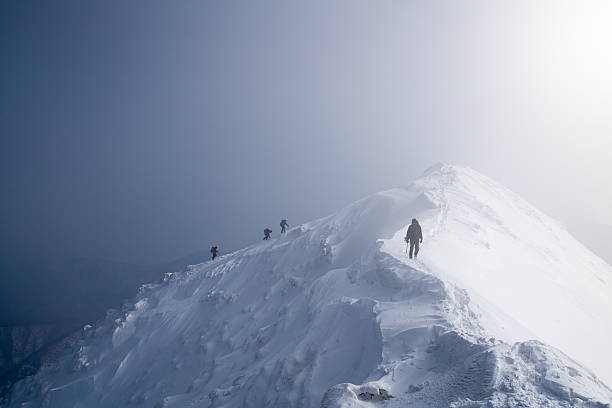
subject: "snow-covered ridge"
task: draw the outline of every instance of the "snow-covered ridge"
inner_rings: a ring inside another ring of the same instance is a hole
[[[161,282],[144,286],[131,306],[84,332],[83,338],[57,364],[16,385],[5,405],[12,407],[356,407],[361,406],[414,407],[610,406],[612,393],[596,376],[612,382],[612,360],[605,344],[612,334],[612,269],[572,238],[561,226],[500,185],[470,169],[439,164],[403,188],[378,193],[350,205],[331,216],[289,230],[287,234],[168,276]],[[418,262],[407,259],[403,237],[412,216],[420,220],[425,236]]]

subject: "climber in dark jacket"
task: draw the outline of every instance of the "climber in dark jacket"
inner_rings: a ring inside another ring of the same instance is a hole
[[[408,228],[405,240],[410,245],[409,258],[413,258],[413,252],[416,259],[419,251],[419,244],[422,243],[423,239],[421,227],[416,219],[413,218],[411,224]]]
[[[216,258],[219,247],[218,245],[211,247],[210,251],[212,254],[212,260],[214,260]]]
[[[264,236],[263,240],[267,240],[270,239],[270,235],[272,231],[271,229],[267,228],[265,228],[264,231]]]
[[[282,219],[280,223],[281,230],[281,234],[285,233],[286,231],[286,227],[289,227],[289,225],[286,219]]]

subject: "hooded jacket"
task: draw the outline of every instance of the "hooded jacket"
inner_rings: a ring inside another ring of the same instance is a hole
[[[406,238],[410,241],[422,241],[423,238],[422,234],[422,230],[420,225],[417,220],[413,220],[407,231]]]

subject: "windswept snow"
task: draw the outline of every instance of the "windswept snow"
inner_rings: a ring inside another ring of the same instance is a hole
[[[350,205],[333,215],[289,230],[287,234],[167,276],[161,282],[143,286],[132,304],[93,327],[85,329],[81,340],[56,364],[17,384],[3,405],[11,407],[371,407],[531,407],[610,406],[612,392],[599,378],[612,383],[612,356],[606,345],[612,333],[612,269],[571,237],[563,228],[507,189],[468,168],[439,165],[405,187],[376,194]],[[420,220],[425,238],[418,261],[407,259],[403,237],[412,216]]]
[[[429,272],[468,291],[473,301],[471,305],[483,315],[482,322],[489,333],[509,342],[535,338],[560,349],[596,371],[607,383],[612,384],[612,353],[606,352],[612,333],[612,268],[589,251],[557,223],[510,191],[472,170],[441,166],[414,183],[413,188],[424,190],[439,210],[434,217],[425,217],[422,223],[424,231],[428,231],[421,259]],[[384,250],[401,259],[402,244],[400,230],[392,240],[386,242]],[[527,331],[512,327],[516,322]]]

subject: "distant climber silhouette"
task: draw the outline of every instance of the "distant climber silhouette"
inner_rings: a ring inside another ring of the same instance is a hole
[[[265,228],[264,231],[264,236],[263,240],[267,240],[270,239],[270,235],[272,231],[271,229],[267,228]]]
[[[409,258],[412,259],[414,252],[414,257],[416,258],[418,254],[419,250],[419,244],[422,243],[423,239],[421,226],[414,217],[411,224],[408,228],[405,240],[410,246],[409,254]]]
[[[210,251],[212,254],[212,260],[214,260],[216,258],[219,247],[218,245],[211,247]]]
[[[289,225],[286,219],[282,219],[280,223],[281,230],[281,234],[285,233],[286,231],[286,227],[289,227]]]

